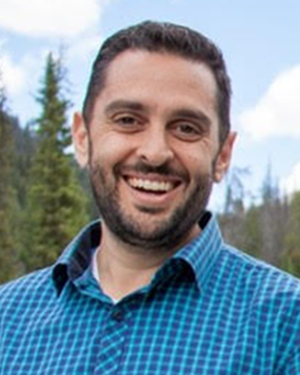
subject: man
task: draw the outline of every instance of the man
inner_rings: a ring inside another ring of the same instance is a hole
[[[82,167],[88,168],[92,187],[102,220],[91,224],[78,235],[53,266],[3,286],[0,292],[0,375],[124,374],[137,375],[177,374],[226,375],[300,375],[300,285],[299,281],[224,244],[215,219],[206,209],[213,183],[221,181],[229,166],[235,135],[230,129],[230,83],[221,53],[213,43],[195,31],[172,24],[146,22],[118,32],[104,43],[95,62],[82,113],[74,115],[73,134],[77,160]]]

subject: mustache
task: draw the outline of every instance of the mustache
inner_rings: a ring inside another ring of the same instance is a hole
[[[114,172],[115,176],[132,172],[148,175],[146,174],[155,174],[163,176],[169,176],[180,179],[186,181],[188,180],[188,175],[186,171],[179,169],[175,168],[168,163],[157,166],[150,165],[142,161],[138,161],[135,165],[125,165],[119,164],[114,167]]]

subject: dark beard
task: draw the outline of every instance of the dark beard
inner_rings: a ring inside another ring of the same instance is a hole
[[[109,229],[119,240],[134,247],[145,250],[168,251],[182,243],[197,222],[199,222],[205,211],[212,188],[212,179],[211,175],[199,175],[197,178],[197,184],[186,202],[177,208],[169,219],[161,222],[159,226],[155,230],[150,233],[143,231],[143,223],[138,222],[122,211],[119,202],[119,197],[117,189],[113,186],[108,186],[104,171],[99,164],[90,165],[90,180],[95,200],[101,216]],[[155,173],[163,175],[174,174],[168,167],[163,166],[156,168],[145,165],[140,165],[135,167],[136,171],[144,173]],[[114,170],[115,183],[120,176],[118,165]],[[150,213],[155,213],[155,209],[145,208],[140,208],[141,212]]]

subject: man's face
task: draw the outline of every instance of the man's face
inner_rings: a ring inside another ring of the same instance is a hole
[[[186,242],[199,232],[198,222],[206,207],[211,190],[213,181],[219,181],[227,169],[234,137],[230,135],[221,149],[219,143],[219,126],[216,105],[216,84],[212,73],[206,65],[189,61],[180,57],[165,53],[154,53],[130,50],[119,55],[109,66],[104,87],[96,101],[88,133],[85,130],[82,119],[78,116],[74,126],[74,142],[80,145],[77,156],[81,164],[89,163],[90,177],[96,201],[103,219],[104,228],[118,237],[122,242],[147,249],[170,249]]]

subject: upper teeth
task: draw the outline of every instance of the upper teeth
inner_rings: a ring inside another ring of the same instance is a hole
[[[131,186],[137,188],[141,188],[146,190],[167,192],[171,190],[173,188],[173,184],[169,182],[161,182],[146,180],[135,178],[130,178],[128,181]]]

